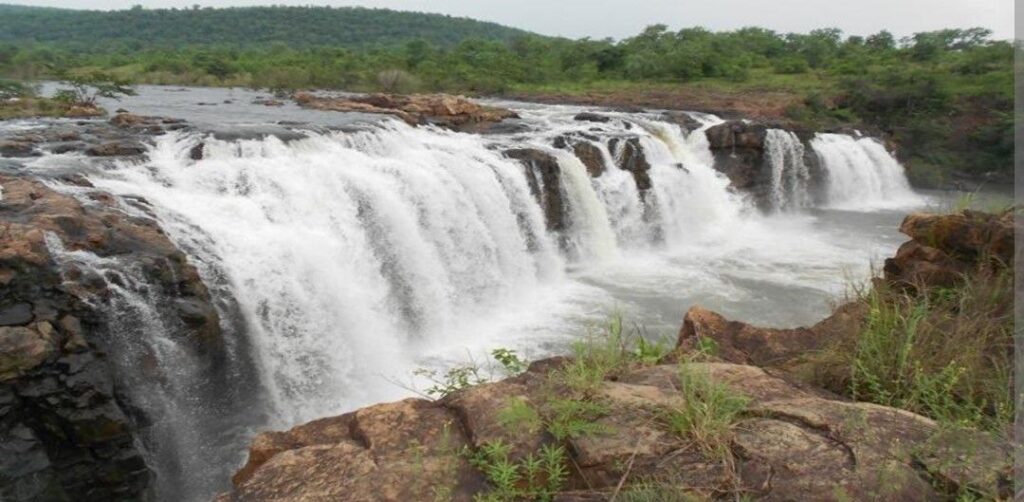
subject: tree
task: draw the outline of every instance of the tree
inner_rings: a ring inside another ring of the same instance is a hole
[[[74,106],[95,107],[99,97],[117,99],[125,95],[136,95],[135,91],[127,81],[102,72],[93,72],[84,76],[62,74],[61,83],[70,87],[58,90],[54,97],[55,100]]]
[[[875,34],[869,36],[866,40],[866,45],[870,48],[877,51],[886,51],[895,49],[896,45],[894,36],[889,31],[883,30]]]

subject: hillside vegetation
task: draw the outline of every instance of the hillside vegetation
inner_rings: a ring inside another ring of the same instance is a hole
[[[139,7],[118,11],[92,11],[0,5],[0,42],[22,43],[33,42],[54,43],[67,50],[91,52],[131,51],[155,47],[175,48],[184,46],[218,44],[240,47],[278,42],[297,47],[320,46],[363,47],[393,44],[420,38],[441,46],[450,46],[470,37],[499,40],[507,40],[527,32],[492,23],[443,15],[351,7],[252,7],[219,9],[194,7],[150,10]]]
[[[857,127],[888,135],[898,147],[913,182],[919,186],[940,186],[960,178],[1012,181],[1013,123],[1013,47],[1009,42],[992,40],[986,29],[952,29],[921,33],[899,40],[885,30],[870,36],[846,36],[838,29],[819,29],[803,35],[751,27],[722,33],[694,27],[674,32],[659,24],[623,41],[547,38],[492,24],[434,15],[350,8],[278,7],[97,12],[0,6],[0,75],[24,79],[51,78],[59,69],[86,74],[99,70],[140,83],[188,85],[243,86],[274,89],[331,88],[358,91],[418,92],[438,91],[611,105],[620,104],[701,110],[778,121],[805,128]]]

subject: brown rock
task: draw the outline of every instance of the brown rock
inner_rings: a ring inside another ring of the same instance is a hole
[[[1012,264],[1014,252],[1014,224],[1012,211],[996,214],[965,210],[959,213],[943,215],[917,213],[906,216],[899,230],[913,239],[900,247],[895,257],[887,259],[883,269],[887,281],[900,286],[913,288],[920,285],[949,287],[963,280],[964,275],[980,266],[1007,266]]]
[[[322,110],[395,115],[411,125],[431,123],[447,127],[455,127],[482,122],[499,122],[505,119],[519,117],[513,111],[500,108],[481,105],[471,101],[462,96],[455,96],[444,94],[420,95],[402,95],[374,94],[345,98],[334,98],[318,97],[309,93],[301,92],[295,94],[294,99],[302,107]]]
[[[0,382],[12,379],[25,372],[38,366],[57,352],[57,341],[52,329],[48,323],[39,323],[39,326],[25,327],[0,327]]]
[[[605,382],[590,398],[604,405],[608,412],[595,419],[604,431],[567,440],[572,476],[555,500],[605,500],[628,472],[625,489],[635,480],[658,480],[681,493],[747,494],[763,500],[830,500],[847,497],[857,500],[933,500],[941,498],[932,481],[979,489],[980,493],[995,494],[1008,480],[1010,451],[983,433],[952,438],[932,420],[908,412],[871,404],[843,402],[807,391],[758,367],[725,363],[683,363],[687,373],[703,375],[751,399],[747,413],[734,427],[732,468],[720,458],[706,456],[686,437],[678,436],[665,426],[665,413],[684,404],[678,390],[680,367],[670,363],[627,370],[616,382]],[[542,444],[543,432],[506,431],[497,416],[510,399],[523,399],[540,406],[552,391],[537,372],[467,389],[436,403],[414,399],[357,410],[351,426],[356,440],[347,438],[343,418],[338,434],[311,434],[328,441],[299,441],[293,429],[285,437],[259,436],[253,449],[274,450],[275,454],[248,474],[224,500],[432,500],[441,492],[445,499],[467,500],[487,489],[459,457],[450,456],[451,444],[476,446],[501,439],[523,447]],[[454,418],[458,423],[449,438],[462,438],[463,429],[470,441],[441,442],[439,434]]]
[[[684,351],[692,351],[698,348],[700,338],[712,339],[718,347],[717,356],[731,362],[761,366],[783,366],[794,357],[819,348],[828,340],[856,335],[862,318],[853,311],[858,308],[854,303],[837,310],[836,319],[831,317],[810,328],[782,329],[762,328],[736,321],[729,321],[719,314],[698,306],[692,307],[684,317],[684,323],[680,331],[677,344]]]

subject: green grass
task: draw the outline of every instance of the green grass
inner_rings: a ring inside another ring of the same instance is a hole
[[[865,326],[856,338],[836,341],[832,346],[810,357],[810,382],[861,400],[904,409],[934,418],[944,424],[1004,432],[1013,419],[1014,409],[1010,383],[1013,373],[1013,312],[1012,271],[1005,268],[998,270],[978,270],[954,288],[918,287],[915,292],[879,285],[857,298],[869,308]]]
[[[699,369],[684,363],[680,367],[679,373],[681,404],[668,410],[663,415],[663,420],[669,429],[680,436],[689,439],[708,456],[723,457],[729,455],[729,442],[732,436],[733,425],[742,415],[749,403],[749,398],[732,390],[728,386],[714,381]]]

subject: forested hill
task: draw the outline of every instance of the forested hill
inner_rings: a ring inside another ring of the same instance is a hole
[[[17,43],[36,42],[53,43],[72,50],[86,51],[117,46],[128,49],[175,48],[190,45],[251,46],[279,42],[292,47],[325,46],[360,48],[391,45],[414,39],[421,39],[438,46],[452,46],[467,38],[474,38],[506,41],[527,32],[493,23],[443,15],[351,7],[292,7],[286,6],[230,8],[144,9],[139,7],[117,11],[92,11],[19,6],[0,4],[0,42]]]

